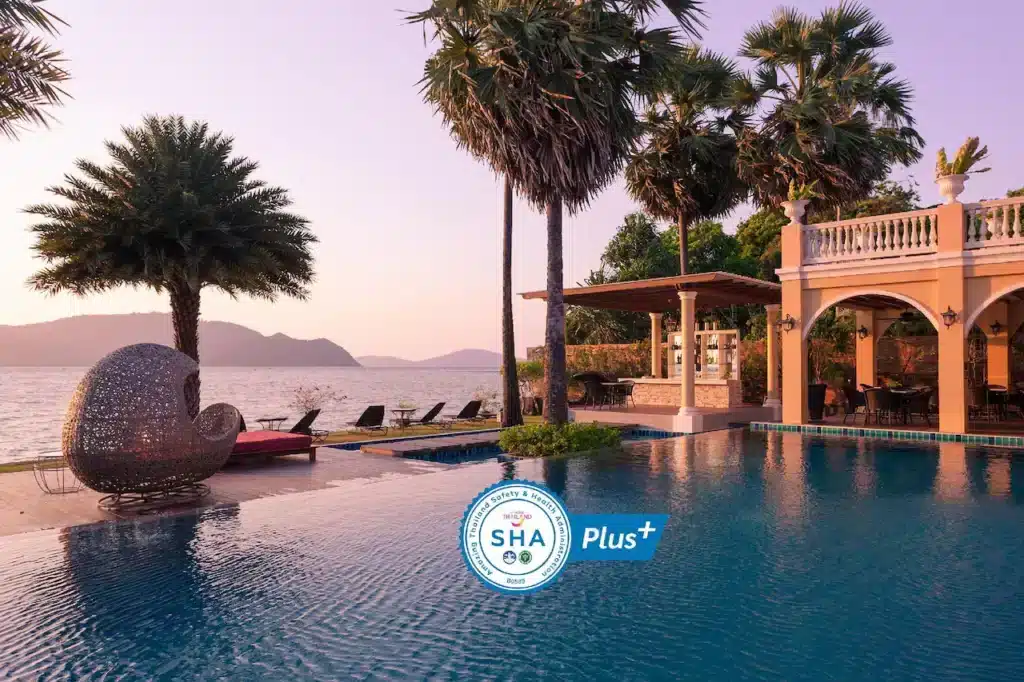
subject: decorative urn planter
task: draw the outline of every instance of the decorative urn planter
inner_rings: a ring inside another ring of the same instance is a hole
[[[785,216],[795,223],[802,223],[802,219],[804,216],[809,200],[794,200],[792,201],[783,201],[782,204]]]
[[[955,202],[959,196],[964,191],[965,181],[969,178],[969,174],[954,174],[940,177],[936,179],[939,189],[939,193],[945,200],[945,204],[950,204]]]

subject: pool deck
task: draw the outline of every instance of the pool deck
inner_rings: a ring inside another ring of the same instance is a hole
[[[174,507],[157,512],[162,514],[179,513],[200,508],[234,504],[249,500],[328,488],[343,482],[357,479],[378,480],[450,469],[452,465],[399,457],[384,457],[330,448],[320,448],[316,462],[309,462],[304,455],[281,457],[269,461],[232,465],[206,481],[212,493],[191,505]],[[47,495],[39,489],[31,471],[0,474],[0,537],[53,528],[59,528],[95,522],[137,518],[139,514],[106,512],[96,506],[101,494],[87,489],[69,495]]]
[[[495,431],[482,433],[470,433],[441,437],[412,439],[401,441],[386,442],[378,444],[371,443],[362,445],[360,449],[364,453],[408,458],[425,457],[441,451],[468,450],[484,447],[497,445],[500,434]]]

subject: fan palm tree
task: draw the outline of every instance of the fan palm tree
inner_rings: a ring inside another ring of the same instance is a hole
[[[565,350],[565,309],[563,296],[562,223],[563,208],[577,212],[620,171],[638,133],[638,123],[634,106],[637,96],[647,92],[668,69],[679,48],[675,29],[649,29],[646,24],[660,4],[666,7],[684,31],[696,32],[701,17],[695,0],[435,0],[427,10],[410,17],[410,21],[430,24],[439,47],[426,63],[423,83],[425,100],[433,104],[449,126],[457,123],[473,130],[460,136],[471,150],[507,178],[530,203],[545,211],[547,226],[547,307],[545,341],[546,410],[548,422],[562,424],[568,419]]]
[[[732,210],[745,196],[746,188],[736,173],[737,142],[735,134],[745,125],[744,107],[734,98],[741,74],[731,61],[720,55],[693,47],[684,50],[675,70],[659,85],[652,102],[646,111],[644,144],[630,159],[625,171],[627,190],[654,217],[673,221],[677,224],[680,252],[680,273],[689,273],[688,228],[692,223],[720,217]]]
[[[70,77],[61,65],[63,60],[61,51],[51,47],[39,38],[32,35],[29,29],[34,27],[52,36],[58,34],[57,25],[65,23],[42,7],[43,0],[0,0],[0,133],[10,138],[16,138],[22,124],[29,123],[48,125],[50,117],[46,110],[47,106],[60,104],[66,94],[58,85]]]
[[[258,164],[244,157],[232,157],[233,139],[210,131],[206,122],[187,122],[180,116],[146,117],[141,127],[123,127],[124,143],[106,142],[112,163],[104,167],[83,159],[75,163],[80,175],[66,175],[63,185],[48,188],[63,203],[32,205],[25,211],[44,219],[30,229],[36,234],[35,252],[48,264],[28,281],[33,288],[51,294],[66,291],[81,296],[124,285],[149,288],[169,294],[176,348],[198,362],[198,330],[201,290],[212,286],[234,297],[244,294],[271,301],[281,294],[305,300],[314,273],[310,247],[316,240],[304,218],[286,211],[291,202],[285,190],[252,178]],[[191,416],[199,414],[199,376],[186,383],[185,396]]]
[[[742,87],[750,104],[760,106],[760,128],[746,132],[740,137],[739,166],[741,177],[750,185],[759,204],[772,207],[787,198],[789,183],[815,184],[823,205],[838,207],[867,197],[875,184],[885,179],[894,164],[910,164],[920,159],[923,140],[915,129],[911,111],[912,89],[907,82],[894,77],[895,65],[879,60],[876,51],[893,43],[890,35],[869,9],[854,3],[843,2],[813,18],[791,7],[777,10],[770,21],[760,23],[746,33],[740,55],[756,61],[755,76]]]

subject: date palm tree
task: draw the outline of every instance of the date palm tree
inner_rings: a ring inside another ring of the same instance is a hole
[[[518,192],[547,215],[547,306],[545,340],[546,415],[549,423],[563,424],[568,418],[565,349],[565,310],[563,294],[562,208],[577,212],[621,170],[639,132],[635,103],[665,72],[679,50],[676,28],[649,29],[647,22],[662,4],[683,30],[696,33],[701,16],[695,0],[436,0],[426,11],[410,16],[410,21],[431,25],[438,48],[426,63],[423,81],[424,94],[450,126],[454,120],[474,128],[473,135],[461,135],[474,153],[507,178]]]
[[[42,7],[43,0],[0,0],[0,133],[10,138],[16,138],[24,123],[48,125],[50,118],[46,106],[59,105],[66,94],[58,85],[69,78],[69,74],[62,66],[62,53],[31,33],[30,28],[39,29],[52,36],[58,33],[57,25],[65,23]]]
[[[693,223],[720,217],[732,210],[746,195],[746,187],[739,179],[736,166],[737,134],[746,123],[744,107],[734,96],[741,77],[735,65],[723,56],[694,47],[684,50],[675,70],[659,85],[646,113],[644,124],[644,144],[630,159],[624,172],[628,191],[651,215],[676,222],[680,249],[680,273],[689,273],[688,227]]]
[[[895,65],[880,60],[876,51],[891,44],[893,39],[868,8],[843,1],[835,8],[825,9],[817,19],[791,7],[777,10],[770,21],[759,23],[746,33],[740,55],[756,61],[755,75],[743,88],[750,103],[760,107],[759,126],[740,137],[739,170],[760,205],[773,207],[787,198],[789,183],[815,185],[822,205],[837,207],[868,197],[873,186],[886,178],[894,164],[910,164],[920,159],[923,140],[914,128],[910,107],[912,88],[906,81],[895,78]]]
[[[119,286],[145,287],[169,294],[176,349],[199,361],[198,330],[201,291],[206,287],[218,288],[233,297],[244,294],[273,302],[281,294],[305,300],[314,273],[310,247],[316,240],[304,218],[284,210],[291,204],[287,191],[251,177],[259,165],[245,157],[232,157],[233,139],[220,133],[211,133],[206,122],[186,122],[181,116],[150,117],[139,127],[123,127],[124,142],[105,143],[112,162],[105,167],[83,159],[75,163],[80,175],[65,175],[64,184],[49,188],[63,203],[31,205],[25,211],[44,219],[30,229],[36,234],[35,252],[48,264],[30,279],[29,286],[52,295],[65,290],[77,295],[103,292]],[[197,376],[186,385],[186,402],[193,418],[199,413],[199,382]]]

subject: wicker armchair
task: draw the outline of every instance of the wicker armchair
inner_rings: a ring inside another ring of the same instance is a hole
[[[69,406],[63,433],[63,452],[72,471],[89,488],[109,495],[100,502],[103,507],[121,506],[129,498],[129,503],[142,502],[183,491],[193,495],[209,491],[198,483],[218,472],[230,455],[238,433],[241,416],[234,407],[222,403],[209,406],[193,422],[187,413],[183,390],[186,379],[198,371],[198,364],[186,355],[167,347],[155,344],[139,344],[121,348],[99,361],[82,379]]]

